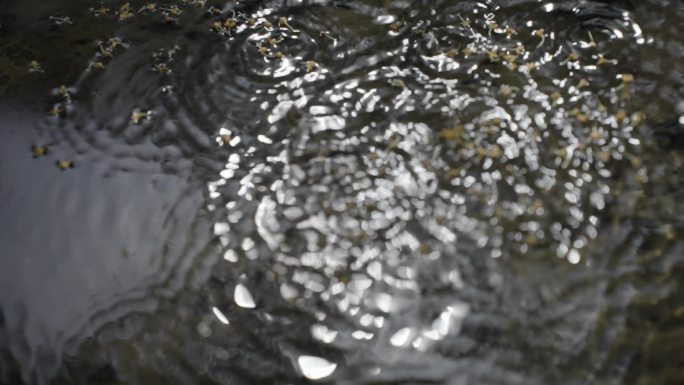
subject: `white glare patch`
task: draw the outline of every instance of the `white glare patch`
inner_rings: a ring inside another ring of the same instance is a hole
[[[223,235],[229,232],[230,228],[228,224],[226,223],[219,222],[214,224],[214,234],[217,235]]]
[[[332,343],[335,339],[338,333],[337,331],[329,329],[324,325],[317,324],[311,327],[311,333],[313,337],[325,343]]]
[[[297,360],[297,362],[303,375],[307,378],[313,380],[321,379],[330,376],[335,370],[338,365],[319,357],[311,356],[300,356]]]
[[[580,259],[580,253],[575,249],[571,249],[568,254],[567,257],[568,261],[573,264],[575,264],[579,263]]]
[[[390,343],[394,346],[400,347],[406,345],[410,338],[413,333],[413,329],[406,327],[401,329],[394,333],[390,339]]]
[[[276,215],[277,204],[273,199],[268,196],[265,196],[258,206],[255,215],[255,223],[257,227],[257,232],[273,251],[274,251],[283,240],[283,235],[278,233],[280,229]]]
[[[282,297],[286,300],[292,300],[296,298],[299,294],[296,288],[286,283],[282,283],[280,287],[280,292]]]
[[[376,304],[379,310],[384,311],[382,312],[388,313],[391,311],[392,305],[392,296],[386,293],[378,293],[375,298]]]
[[[234,263],[239,261],[238,256],[233,249],[228,249],[224,254],[224,259],[227,261],[232,262]]]
[[[359,340],[371,340],[374,336],[374,334],[372,333],[365,332],[361,330],[357,330],[352,333],[352,338]]]
[[[221,323],[228,325],[229,324],[229,320],[227,318],[218,308],[214,307],[212,309],[214,313]]]
[[[241,307],[250,309],[255,308],[256,305],[253,298],[251,294],[245,286],[239,283],[235,288],[234,296],[234,300],[237,305]]]

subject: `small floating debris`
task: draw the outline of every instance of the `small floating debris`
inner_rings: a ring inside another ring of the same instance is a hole
[[[601,140],[603,137],[603,133],[600,131],[596,129],[593,129],[590,135],[590,139],[595,142]]]
[[[125,3],[120,7],[119,12],[119,19],[120,21],[124,21],[130,19],[133,15],[130,10],[130,5],[129,3]]]
[[[487,148],[481,148],[477,150],[478,154],[482,157],[489,157],[495,159],[501,157],[502,153],[503,153],[501,148],[498,144],[494,144]]]
[[[396,32],[401,28],[402,24],[402,22],[401,21],[397,21],[393,23],[392,22],[389,26],[389,29],[394,32]]]
[[[317,380],[325,378],[331,375],[336,370],[337,364],[334,363],[320,357],[303,355],[303,356],[298,357],[297,362],[303,376],[312,380]]]
[[[173,5],[168,8],[161,8],[168,17],[177,17],[181,15],[182,11],[177,5]]]
[[[484,126],[500,126],[502,122],[501,118],[490,118],[492,119],[485,120],[483,123]]]
[[[319,34],[320,36],[325,37],[333,41],[334,43],[336,40],[337,39],[333,37],[329,31],[321,31]]]
[[[220,134],[219,137],[221,143],[224,147],[229,145],[233,138],[230,134]]]
[[[459,13],[458,15],[459,19],[461,20],[460,25],[461,27],[465,28],[469,28],[471,27],[471,23],[469,19],[464,19]]]
[[[237,27],[238,23],[237,19],[233,16],[233,17],[229,18],[222,22],[218,21],[213,22],[211,29],[221,35],[226,35],[231,36],[231,31]]]
[[[222,23],[220,21],[216,21],[212,23],[211,29],[216,32],[223,32],[224,30]]]
[[[607,64],[610,64],[611,62],[610,60],[606,59],[603,55],[599,55],[597,60],[596,65],[599,66]]]
[[[233,18],[229,18],[224,21],[223,25],[226,29],[230,30],[236,27],[237,25],[237,20]]]
[[[69,25],[73,24],[73,23],[70,18],[66,16],[62,17],[58,16],[49,16],[49,20],[51,20],[57,26],[69,24]]]
[[[58,88],[52,89],[52,94],[61,97],[61,101],[54,106],[53,109],[52,114],[56,116],[63,112],[62,110],[58,111],[55,111],[55,108],[59,106],[60,108],[71,103],[71,96],[76,93],[76,89],[72,87],[68,87],[64,85],[60,85]]]
[[[592,31],[588,31],[588,36],[590,41],[589,46],[592,47],[596,47],[597,45],[591,32]]]
[[[298,31],[293,28],[288,22],[287,18],[283,16],[282,15],[279,19],[279,26],[282,28],[286,28],[295,33],[298,32]]]
[[[402,88],[406,88],[406,86],[405,82],[401,79],[398,79],[394,78],[396,79],[391,79],[389,82],[389,84],[395,87]]]
[[[579,54],[576,52],[573,52],[569,53],[566,59],[569,62],[577,62],[579,59]]]
[[[318,65],[315,61],[309,60],[310,61],[306,61],[305,65],[306,65],[307,72],[312,72],[316,69]]]
[[[491,33],[496,31],[499,27],[498,23],[494,22],[496,21],[492,21],[487,24],[488,31],[488,35],[491,36]]]
[[[645,168],[641,168],[636,172],[635,177],[636,182],[643,184],[648,182],[648,176],[647,171]]]
[[[198,7],[202,8],[206,6],[206,0],[183,0],[183,3],[190,5],[194,5]]]
[[[131,114],[130,118],[133,123],[137,124],[144,120],[147,120],[151,118],[152,111],[147,111],[143,112],[139,110],[134,110]]]
[[[502,54],[502,59],[508,63],[514,63],[518,58],[518,56],[514,54],[504,54],[503,56]]]
[[[148,11],[151,12],[156,10],[157,6],[157,4],[155,3],[147,3],[137,12],[140,13],[144,11]]]
[[[270,21],[266,20],[265,19],[261,25],[265,28],[269,30],[273,29],[273,25]]]
[[[637,112],[633,113],[631,119],[632,121],[632,125],[635,127],[640,126],[645,118],[645,113],[643,112]]]
[[[61,104],[55,104],[49,112],[51,116],[57,117],[61,116],[63,114],[64,110]]]
[[[61,96],[65,98],[69,98],[72,90],[64,85],[60,85],[58,89],[57,88],[57,93]]]
[[[268,44],[275,47],[276,45],[277,47],[278,43],[282,40],[279,40],[271,36],[270,35],[267,39]]]
[[[588,122],[588,116],[579,110],[580,109],[574,108],[570,113],[570,115],[575,117],[579,123],[584,124]]]
[[[167,75],[171,73],[171,71],[169,67],[164,63],[159,63],[154,65],[154,72],[155,72],[160,75]]]
[[[598,153],[598,158],[604,163],[605,163],[609,162],[612,156],[611,152],[607,150],[603,150]]]
[[[41,66],[36,60],[33,60],[29,63],[28,68],[29,66],[28,72],[31,73],[40,73],[44,72],[44,71]]]
[[[533,36],[535,36],[541,39],[537,46],[538,47],[542,46],[544,44],[545,40],[545,32],[543,28],[542,28],[540,29],[539,29],[532,31]]]
[[[45,146],[36,145],[31,148],[32,153],[34,158],[38,158],[47,154],[48,152],[48,148],[49,147]]]
[[[125,48],[129,46],[123,42],[120,37],[109,37],[111,38],[107,39],[107,43],[111,49],[113,49],[117,47],[121,47]]]
[[[515,89],[515,87],[511,87],[510,85],[504,84],[500,86],[498,93],[501,96],[505,98],[509,98],[512,94]]]
[[[518,34],[518,32],[513,28],[509,26],[507,26],[505,30],[505,32],[508,38],[510,38]]]
[[[164,22],[168,24],[174,24],[178,22],[178,17],[184,12],[176,5],[174,5],[168,8],[160,8],[163,12],[164,17],[163,18]]]
[[[464,126],[458,125],[451,128],[443,129],[438,133],[438,137],[449,141],[456,142],[460,140],[464,130]]]
[[[624,73],[620,75],[619,76],[619,77],[625,85],[633,82],[634,81],[634,77],[632,74],[628,73]]]
[[[74,167],[74,162],[69,160],[60,160],[56,162],[57,167],[62,170],[66,170],[70,169]]]
[[[109,14],[110,10],[109,8],[102,6],[98,7],[100,8],[90,8],[89,11],[96,17],[104,16]]]

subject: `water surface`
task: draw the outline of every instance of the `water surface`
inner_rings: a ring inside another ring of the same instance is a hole
[[[210,2],[188,0],[153,3],[113,1],[11,2],[0,14],[0,130],[0,379],[11,384],[288,384],[318,382],[346,384],[680,384],[684,379],[683,343],[681,177],[683,40],[677,32],[684,8],[675,1],[420,1]]]

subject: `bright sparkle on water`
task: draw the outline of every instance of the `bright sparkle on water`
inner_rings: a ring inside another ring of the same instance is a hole
[[[323,358],[314,356],[298,356],[297,362],[302,373],[308,379],[317,380],[329,377],[335,370],[338,365]]]
[[[212,310],[216,316],[219,320],[221,322],[224,324],[228,325],[230,323],[226,316],[218,308],[214,307],[213,306]]]
[[[237,305],[243,308],[252,309],[256,307],[256,304],[249,290],[242,284],[238,283],[234,290],[234,300]]]
[[[427,12],[408,2],[389,2],[381,7],[357,0],[339,7],[298,3],[289,17],[272,3],[235,13],[230,9],[209,11],[201,1],[187,1],[201,10],[185,44],[145,53],[161,92],[126,107],[126,118],[115,127],[126,141],[150,130],[154,145],[192,154],[192,171],[209,173],[206,208],[220,247],[225,277],[216,273],[221,292],[210,295],[211,311],[194,326],[201,337],[219,339],[252,322],[262,328],[245,338],[266,339],[269,351],[297,357],[294,369],[313,381],[362,367],[372,375],[391,374],[368,362],[402,366],[390,360],[436,359],[435,368],[425,363],[426,373],[461,360],[476,356],[501,339],[501,351],[515,345],[507,339],[529,332],[531,348],[548,343],[553,351],[585,346],[572,338],[585,338],[597,309],[559,309],[545,276],[521,262],[535,259],[571,273],[558,280],[574,288],[573,277],[590,281],[588,269],[616,196],[628,212],[652,174],[642,162],[641,113],[631,101],[641,74],[625,73],[620,47],[645,44],[646,39],[629,12],[619,12],[601,25],[603,7],[592,16],[587,2],[455,2]],[[118,57],[136,46],[119,37],[100,41],[86,75],[95,78],[102,65],[115,74]],[[53,88],[53,122],[69,121],[85,91],[82,86]],[[548,21],[559,13],[581,21],[581,29]],[[454,373],[437,371],[420,375],[435,383]],[[166,23],[181,24],[174,14],[143,11],[143,16],[174,16]],[[549,331],[532,323],[546,316],[552,326]],[[543,277],[528,285],[515,282],[526,275]],[[554,330],[555,323],[576,326],[572,333]],[[501,353],[501,361],[515,361],[519,356]],[[112,87],[103,98],[119,95],[119,87]],[[118,9],[116,16],[141,17]],[[259,334],[277,328],[276,338]],[[215,320],[232,327],[216,327]]]

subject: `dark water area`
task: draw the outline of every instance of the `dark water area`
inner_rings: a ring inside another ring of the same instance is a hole
[[[677,1],[355,1],[27,1],[3,0],[0,9],[0,384],[468,384],[684,384],[684,35],[684,4]]]

